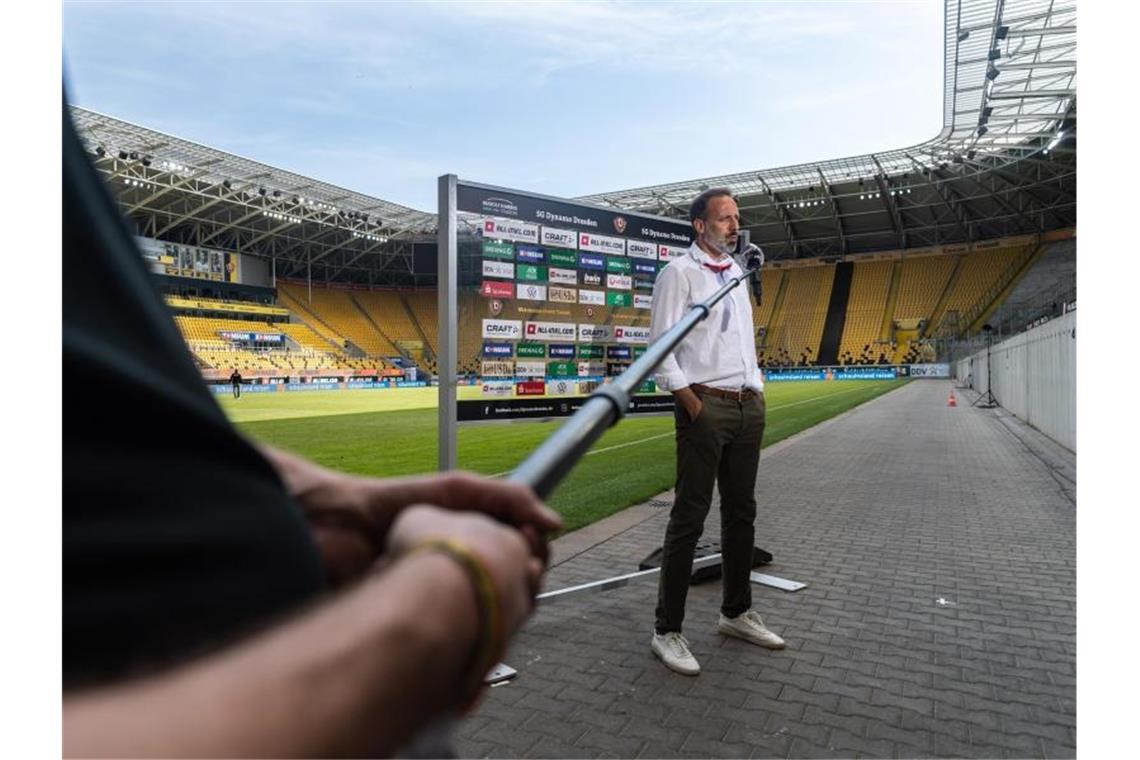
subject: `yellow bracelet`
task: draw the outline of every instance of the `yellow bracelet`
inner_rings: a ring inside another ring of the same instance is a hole
[[[402,558],[423,551],[440,551],[464,569],[474,588],[478,615],[478,634],[467,668],[460,703],[468,703],[482,686],[486,675],[499,656],[503,641],[502,623],[498,597],[491,575],[483,561],[468,547],[460,541],[448,538],[429,538],[416,543],[400,554]]]

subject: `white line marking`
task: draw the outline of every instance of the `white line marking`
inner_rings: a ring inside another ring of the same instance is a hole
[[[628,442],[586,452],[585,457],[631,446],[674,435],[675,431],[667,432]],[[773,407],[766,411],[772,411],[796,406],[853,392],[863,388],[852,388],[852,389],[824,395]],[[487,477],[494,478],[500,477],[510,474],[513,470],[492,474]]]
[[[794,402],[777,406],[771,407],[772,411],[780,409],[787,408],[817,401],[822,399],[831,398],[853,392],[856,390],[864,390],[861,388],[853,388],[848,390],[824,395],[804,400],[798,402]]]
[[[675,435],[674,431],[667,432],[628,442],[586,452],[585,456],[602,453],[646,442],[657,439]]]

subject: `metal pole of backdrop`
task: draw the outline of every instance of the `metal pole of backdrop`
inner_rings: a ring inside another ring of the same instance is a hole
[[[458,277],[457,224],[457,175],[449,174],[438,178],[438,289],[439,339],[437,359],[438,389],[438,468],[441,472],[455,469],[457,465],[456,435],[457,423],[457,281]]]

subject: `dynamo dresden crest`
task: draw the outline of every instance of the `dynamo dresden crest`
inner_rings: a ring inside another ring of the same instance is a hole
[[[503,307],[503,303],[498,299],[491,299],[489,303],[489,308],[492,315],[497,316],[502,312]]]
[[[624,217],[620,216],[616,216],[613,220],[613,224],[614,228],[617,233],[622,234],[625,232],[627,225],[627,221]]]

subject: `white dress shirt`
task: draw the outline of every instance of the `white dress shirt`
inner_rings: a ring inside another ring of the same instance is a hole
[[[655,377],[660,388],[674,392],[695,383],[730,390],[749,388],[762,392],[763,382],[756,355],[751,299],[747,283],[741,283],[714,307],[703,321],[699,322],[658,367]],[[686,314],[692,306],[705,300],[732,278],[740,275],[743,271],[729,256],[717,261],[708,256],[694,241],[686,255],[674,259],[658,273],[653,292],[649,342],[655,341]],[[727,262],[730,266],[719,273],[705,265],[721,268]]]

